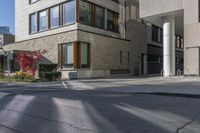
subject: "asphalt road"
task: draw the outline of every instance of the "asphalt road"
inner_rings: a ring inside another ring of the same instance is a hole
[[[70,81],[62,82],[43,83],[33,84],[20,84],[0,83],[0,133],[200,133],[200,81],[194,81],[154,79],[136,79],[127,78],[123,79],[111,79]]]

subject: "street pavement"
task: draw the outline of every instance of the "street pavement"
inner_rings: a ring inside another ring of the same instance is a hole
[[[187,79],[185,78],[171,78],[165,79],[160,77],[148,78],[141,78],[125,77],[123,78],[97,79],[62,81],[46,83],[34,83],[30,84],[26,83],[0,83],[0,133],[200,133],[200,79],[196,78]]]

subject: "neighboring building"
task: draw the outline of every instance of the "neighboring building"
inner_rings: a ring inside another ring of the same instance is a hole
[[[45,59],[40,63],[58,63],[59,69],[63,74],[63,77],[67,77],[74,73],[78,73],[78,78],[112,76],[125,74],[127,75],[156,74],[160,73],[162,69],[162,42],[161,33],[162,29],[158,28],[154,29],[152,25],[139,19],[139,0],[58,0],[30,0],[28,3],[27,0],[15,0],[16,9],[15,22],[16,42],[10,45],[3,46],[5,52],[10,51],[9,53],[15,54],[15,50],[20,51],[47,50],[48,52],[44,55]],[[13,68],[14,58],[9,58],[8,54],[8,68]],[[176,49],[182,54],[182,50],[181,47]]]
[[[0,26],[0,35],[3,34],[10,34],[10,30],[8,26]]]
[[[6,34],[0,34],[0,46],[11,43],[15,42],[15,36],[14,35]]]
[[[176,34],[181,35],[179,36],[184,36],[184,74],[188,75],[192,75],[199,76],[200,72],[200,36],[199,38],[200,32],[200,1],[198,0],[144,0],[140,0],[140,17],[157,25],[158,25],[164,29],[164,49],[165,61],[164,68],[166,72],[166,76],[170,75],[170,74],[174,75],[175,73],[174,67],[173,67],[175,63],[175,49],[174,51],[175,45],[175,40],[174,38]]]

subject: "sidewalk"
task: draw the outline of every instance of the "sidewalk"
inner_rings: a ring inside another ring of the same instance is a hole
[[[192,77],[193,78],[179,77],[166,78],[160,77],[155,77],[143,78],[139,77],[141,78],[123,78],[103,79],[84,80],[68,81],[66,82],[69,87],[70,85],[70,89],[75,90],[83,90],[81,91],[87,90],[106,91],[126,93],[149,93],[154,94],[158,93],[163,94],[181,94],[196,95],[200,95],[200,78]]]

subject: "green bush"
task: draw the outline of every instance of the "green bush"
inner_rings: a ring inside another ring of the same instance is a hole
[[[39,64],[38,67],[38,74],[40,79],[44,81],[51,81],[60,80],[61,78],[61,74],[62,76],[61,72],[57,72],[57,66],[59,65],[55,64]]]
[[[43,72],[45,73],[41,73],[41,79],[45,81],[54,81],[62,79],[61,78],[61,72]]]
[[[39,73],[44,72],[53,72],[57,71],[58,64],[39,64],[38,67],[38,71]]]

